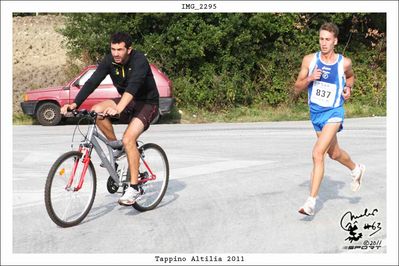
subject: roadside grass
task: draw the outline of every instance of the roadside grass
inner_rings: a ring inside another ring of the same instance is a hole
[[[281,106],[277,107],[253,106],[249,107],[245,106],[240,106],[232,109],[215,112],[200,110],[179,110],[178,112],[180,116],[180,123],[217,123],[250,122],[280,121],[299,120],[304,120],[308,118],[308,112],[306,107],[297,107]]]
[[[37,121],[32,117],[31,116],[19,113],[15,113],[17,114],[13,114],[13,125],[30,125],[37,124]]]
[[[224,111],[214,112],[206,111],[197,109],[197,110],[178,109],[176,108],[169,114],[162,117],[160,123],[213,123],[218,122],[222,123],[245,122],[256,122],[279,121],[301,121],[309,119],[309,110],[307,104],[300,104],[296,105],[272,107],[268,106],[253,106],[249,107],[243,106]],[[345,117],[348,118],[365,117],[386,116],[387,112],[385,107],[365,106],[361,104],[346,103],[345,108],[346,112]]]
[[[299,104],[297,105],[272,107],[259,105],[249,107],[243,106],[217,112],[213,112],[196,109],[173,108],[171,113],[164,115],[159,122],[161,124],[213,123],[254,122],[281,121],[292,121],[309,120],[309,113],[308,106],[304,104]],[[348,118],[365,117],[382,116],[386,116],[387,112],[385,107],[366,106],[361,104],[346,103],[345,108],[346,112],[345,117]],[[13,115],[13,125],[34,125],[39,124],[34,117],[18,113]],[[62,123],[66,124],[73,124],[77,121],[69,120]]]
[[[345,104],[345,117],[347,118],[364,117],[385,116],[387,115],[387,111],[386,107],[381,107],[371,106],[360,104],[356,104],[348,103],[350,104]]]

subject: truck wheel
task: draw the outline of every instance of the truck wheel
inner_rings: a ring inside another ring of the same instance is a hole
[[[60,112],[60,108],[57,104],[49,102],[44,102],[46,103],[41,104],[38,109],[36,113],[36,117],[40,124],[44,126],[52,126],[56,125],[60,122],[62,117]]]

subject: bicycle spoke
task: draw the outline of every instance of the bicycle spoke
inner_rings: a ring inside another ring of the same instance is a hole
[[[72,203],[69,199],[67,202],[68,202],[66,207],[62,215],[61,216],[62,220],[68,221],[69,220],[65,217],[67,217],[67,213],[69,213],[70,205],[71,207]]]

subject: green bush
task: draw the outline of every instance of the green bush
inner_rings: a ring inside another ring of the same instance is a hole
[[[60,32],[67,37],[66,46],[71,57],[84,58],[86,63],[95,63],[105,54],[109,52],[109,35],[117,31],[127,31],[133,36],[135,48],[146,53],[149,60],[157,65],[173,80],[177,105],[187,109],[204,109],[208,111],[218,111],[241,106],[261,105],[274,107],[291,105],[300,102],[306,103],[306,93],[297,98],[292,96],[293,86],[300,67],[303,56],[318,50],[318,29],[323,22],[332,21],[339,25],[340,33],[337,51],[352,59],[356,78],[353,96],[350,101],[354,103],[382,107],[386,106],[386,15],[382,13],[213,13],[147,13],[143,14],[125,13],[68,13],[66,27]]]

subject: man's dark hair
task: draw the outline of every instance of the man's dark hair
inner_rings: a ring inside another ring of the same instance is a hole
[[[336,24],[330,22],[326,22],[320,27],[319,32],[323,30],[325,30],[334,34],[334,37],[338,38],[339,30]]]
[[[118,32],[113,34],[112,34],[110,39],[110,43],[114,44],[123,42],[125,43],[125,47],[127,48],[131,47],[132,43],[132,38],[130,35],[130,34],[122,32]]]

